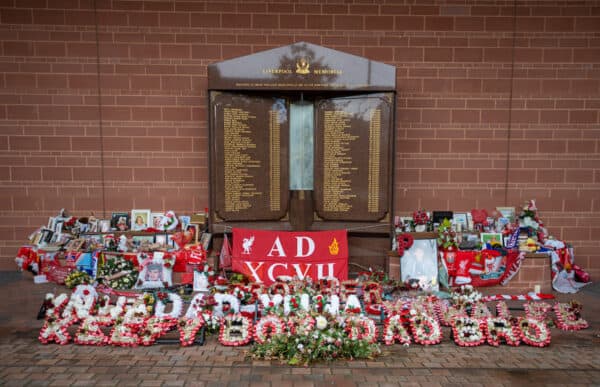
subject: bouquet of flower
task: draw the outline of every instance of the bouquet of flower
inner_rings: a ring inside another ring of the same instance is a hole
[[[429,221],[429,216],[424,210],[420,209],[414,212],[413,213],[413,221],[415,225],[426,225]]]
[[[72,271],[65,279],[65,285],[69,288],[74,288],[78,285],[83,284],[89,284],[93,282],[92,278],[86,272],[80,271]]]
[[[129,289],[133,287],[138,276],[138,272],[134,267],[133,263],[120,257],[115,257],[115,258],[107,260],[104,265],[100,267],[98,274],[98,281],[107,286],[114,289]]]

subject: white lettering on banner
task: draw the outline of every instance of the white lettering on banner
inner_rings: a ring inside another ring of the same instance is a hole
[[[271,281],[275,282],[276,280],[274,275],[273,272],[276,267],[281,266],[285,268],[287,270],[288,267],[287,264],[279,263],[275,263],[271,265],[268,270],[268,276]],[[279,274],[282,275],[284,274]]]
[[[324,264],[317,264],[317,280],[325,279],[330,277],[334,277],[334,263],[327,263],[329,275],[323,275],[323,268]]]
[[[315,249],[315,245],[314,241],[310,238],[306,236],[296,236],[297,242],[297,252],[296,257],[306,257],[310,256],[314,253]],[[308,251],[304,254],[303,247],[303,241],[306,241],[308,244]]]
[[[300,264],[295,264],[291,265],[293,266],[296,272],[296,276],[301,280],[305,280],[304,279],[307,275],[312,265],[313,264],[307,264],[306,266],[306,270],[303,272],[301,271]]]
[[[271,257],[273,256],[272,254],[274,250],[276,251],[278,256],[281,257],[286,257],[286,255],[280,240],[278,236],[275,240],[273,245],[267,256]]]
[[[250,270],[252,275],[254,278],[254,282],[261,283],[263,282],[256,271],[265,263],[263,262],[259,262],[255,269],[252,265],[252,262],[246,261],[244,262]]]

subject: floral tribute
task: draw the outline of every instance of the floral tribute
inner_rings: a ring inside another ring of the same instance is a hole
[[[534,319],[540,321],[545,321],[546,315],[553,307],[547,303],[543,302],[532,303],[528,302],[523,304],[527,318]]]
[[[520,318],[518,322],[518,326],[521,333],[521,340],[528,345],[532,346],[543,347],[548,346],[551,340],[551,336],[550,331],[546,324],[542,322],[533,319],[527,318]]]
[[[485,332],[485,320],[484,320],[464,316],[458,317],[453,320],[452,327],[453,338],[456,344],[467,347],[472,346],[478,346],[484,343],[486,339]]]
[[[555,304],[554,309],[557,319],[557,327],[562,330],[571,331],[579,330],[584,329],[590,327],[587,321],[581,318],[581,312],[582,306],[579,302],[575,301],[571,301],[570,303],[559,303]]]
[[[277,291],[247,283],[240,282],[224,287],[225,293],[198,293],[186,304],[180,294],[167,289],[143,293],[123,293],[97,294],[96,289],[107,292],[106,288],[80,285],[69,295],[47,295],[43,307],[46,319],[39,335],[39,342],[64,344],[134,346],[154,344],[170,331],[178,333],[181,346],[193,345],[199,332],[217,333],[220,344],[227,346],[243,346],[255,342],[249,353],[252,358],[275,359],[292,364],[307,364],[317,361],[343,359],[372,358],[380,354],[379,343],[408,345],[412,342],[421,345],[439,344],[443,338],[441,324],[450,326],[455,344],[466,347],[480,345],[487,341],[490,346],[523,344],[540,347],[549,345],[551,337],[546,321],[534,318],[535,311],[549,312],[547,304],[527,304],[528,315],[524,318],[512,318],[504,301],[496,303],[497,317],[493,317],[487,306],[481,299],[481,294],[468,285],[454,291],[448,300],[440,300],[433,296],[409,297],[366,304],[379,306],[383,320],[370,318],[361,307],[365,294],[368,301],[380,301],[380,286],[374,285],[378,281],[370,278],[362,294],[349,291],[351,287],[346,287],[346,302],[340,301],[339,288],[329,287],[329,293],[322,294],[315,284],[306,282],[303,286],[278,286]],[[560,328],[569,330],[582,329],[589,325],[581,317],[581,304],[574,302],[565,304],[556,304],[553,308]],[[251,315],[242,311],[251,304],[255,309]],[[375,322],[383,321],[381,333]]]
[[[506,344],[512,346],[516,346],[520,345],[520,332],[516,326],[511,323],[508,319],[501,317],[497,317],[495,318],[487,318],[485,321],[485,326],[487,338],[487,343],[492,346],[500,346],[502,338]]]

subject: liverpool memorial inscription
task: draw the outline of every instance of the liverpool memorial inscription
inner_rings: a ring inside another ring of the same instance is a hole
[[[256,220],[274,220],[283,217],[287,210],[287,195],[288,176],[287,163],[288,115],[286,101],[282,99],[254,97],[224,93],[215,96],[213,100],[216,148],[215,153],[218,160],[223,160],[214,167],[216,188],[215,193],[216,213],[221,219],[231,221]]]
[[[328,220],[364,220],[376,221],[382,219],[388,213],[390,149],[387,140],[391,126],[391,107],[388,97],[381,95],[336,98],[318,101],[316,109],[316,163],[315,195],[317,212],[320,218]]]

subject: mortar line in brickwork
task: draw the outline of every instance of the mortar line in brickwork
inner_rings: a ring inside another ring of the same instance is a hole
[[[103,218],[106,218],[105,171],[103,136],[103,119],[102,112],[103,112],[101,83],[100,64],[99,28],[97,6],[97,0],[94,0],[94,13],[96,50],[96,73],[97,83],[98,105],[98,118],[100,157],[100,162],[102,209]]]
[[[505,176],[504,199],[504,206],[508,205],[509,174],[510,169],[511,149],[511,139],[513,98],[514,78],[515,57],[516,51],[517,14],[517,0],[513,0],[513,24],[512,39],[511,62],[511,69],[508,104],[508,111],[506,157]]]

